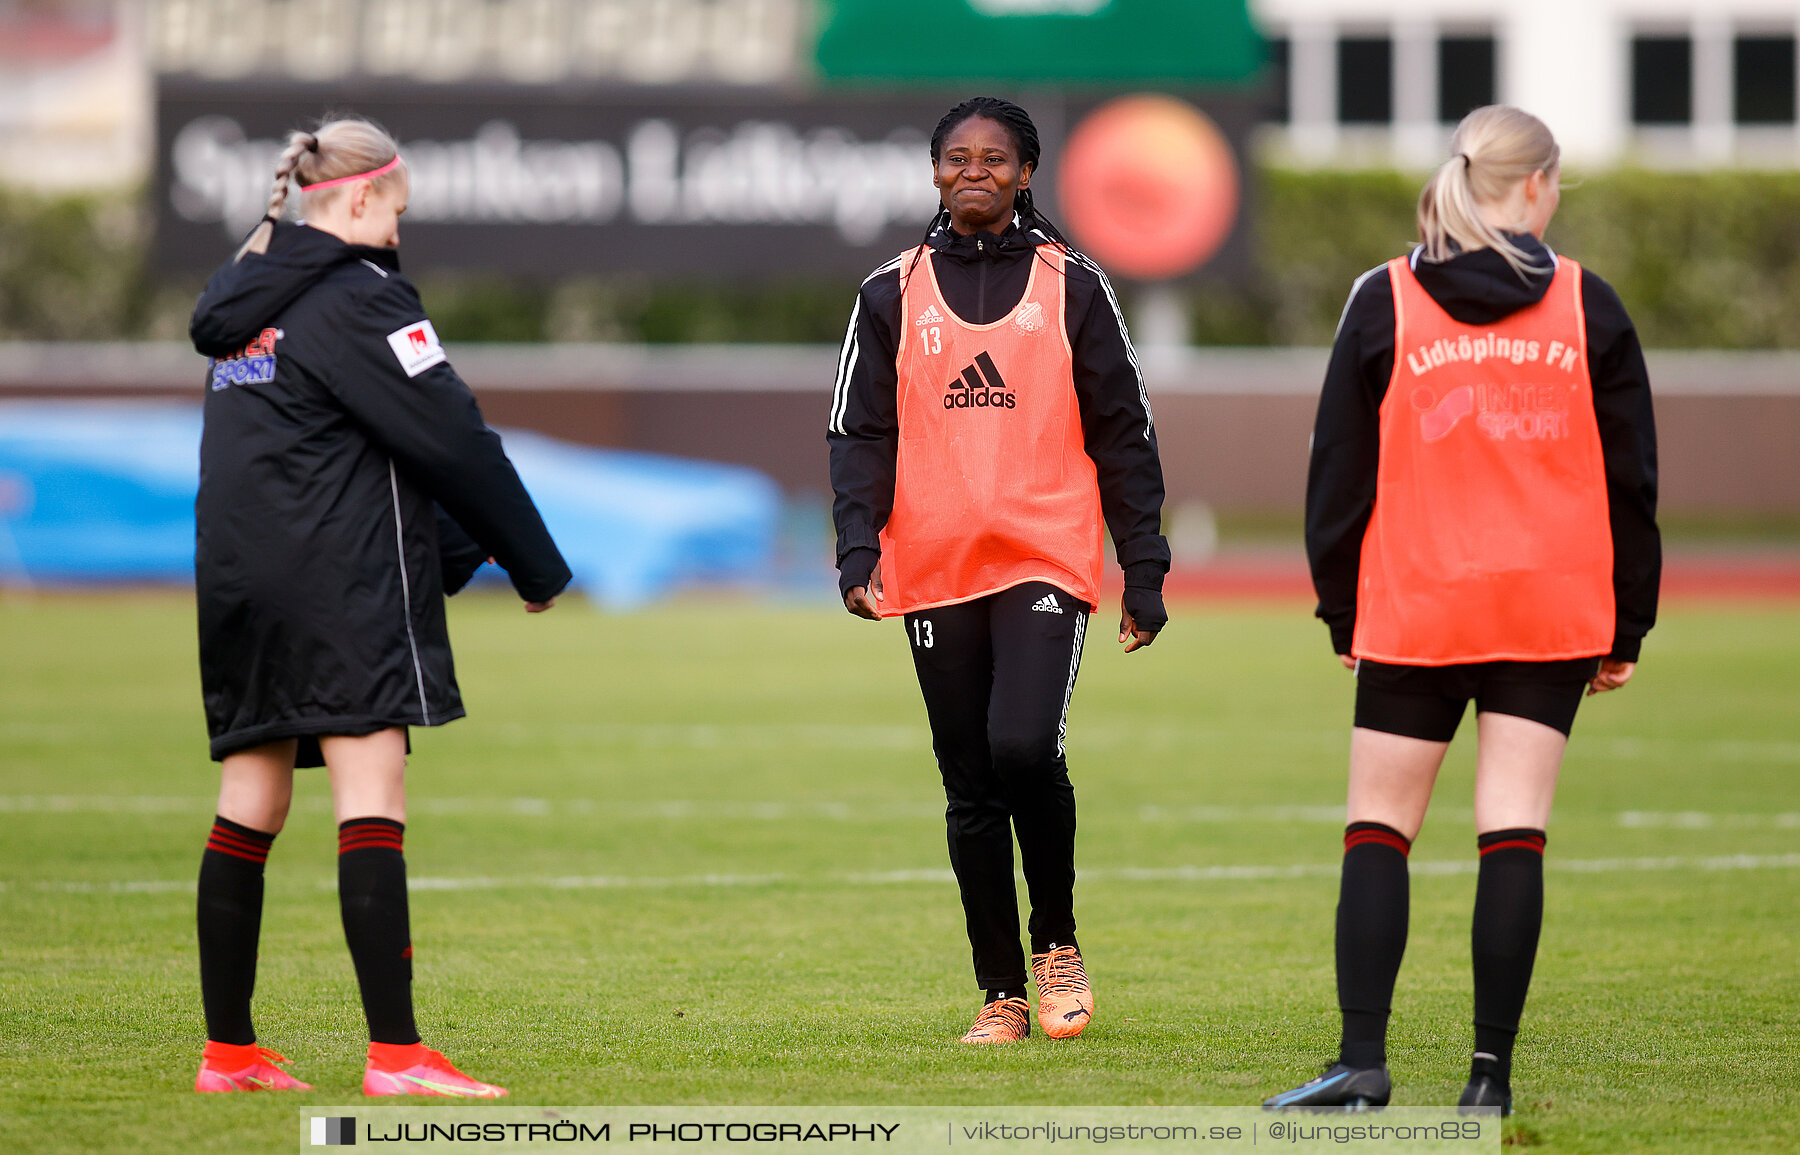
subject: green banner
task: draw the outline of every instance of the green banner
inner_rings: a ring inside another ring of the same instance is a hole
[[[1244,0],[821,0],[823,23],[815,58],[825,80],[923,83],[986,81],[1057,83],[1146,83],[1229,85],[1252,81],[1265,60],[1264,43],[1251,23]]]

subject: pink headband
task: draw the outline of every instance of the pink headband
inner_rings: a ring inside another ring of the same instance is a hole
[[[360,180],[373,180],[378,178],[397,167],[401,162],[401,156],[397,156],[378,168],[369,171],[302,186],[302,192],[307,193]]]

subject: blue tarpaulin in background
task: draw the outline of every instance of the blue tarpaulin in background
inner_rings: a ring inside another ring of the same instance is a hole
[[[0,403],[0,582],[191,581],[201,413],[199,406],[162,403],[83,403],[20,401]],[[752,469],[648,454],[587,448],[522,431],[502,431],[507,450],[574,572],[576,589],[612,609],[632,607],[687,583],[742,583],[764,579],[770,567],[781,506],[781,492],[771,479]]]

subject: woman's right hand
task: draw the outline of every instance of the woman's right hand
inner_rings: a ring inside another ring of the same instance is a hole
[[[883,597],[879,568],[871,572],[868,586],[861,585],[850,588],[844,595],[845,608],[849,613],[866,619],[879,621],[881,617],[877,604]]]
[[[1354,671],[1356,667],[1356,660],[1351,654],[1339,654],[1338,658],[1342,666],[1347,669]]]
[[[1590,681],[1586,697],[1623,687],[1631,678],[1635,670],[1636,663],[1607,658],[1603,658],[1595,675]]]

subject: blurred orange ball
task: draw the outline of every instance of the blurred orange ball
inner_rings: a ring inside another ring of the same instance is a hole
[[[1057,181],[1064,217],[1078,246],[1115,274],[1146,280],[1168,279],[1194,270],[1215,254],[1230,233],[1240,202],[1240,173],[1230,145],[1212,120],[1188,103],[1165,95],[1137,95],[1114,100],[1097,109],[1076,127],[1064,148]]]

